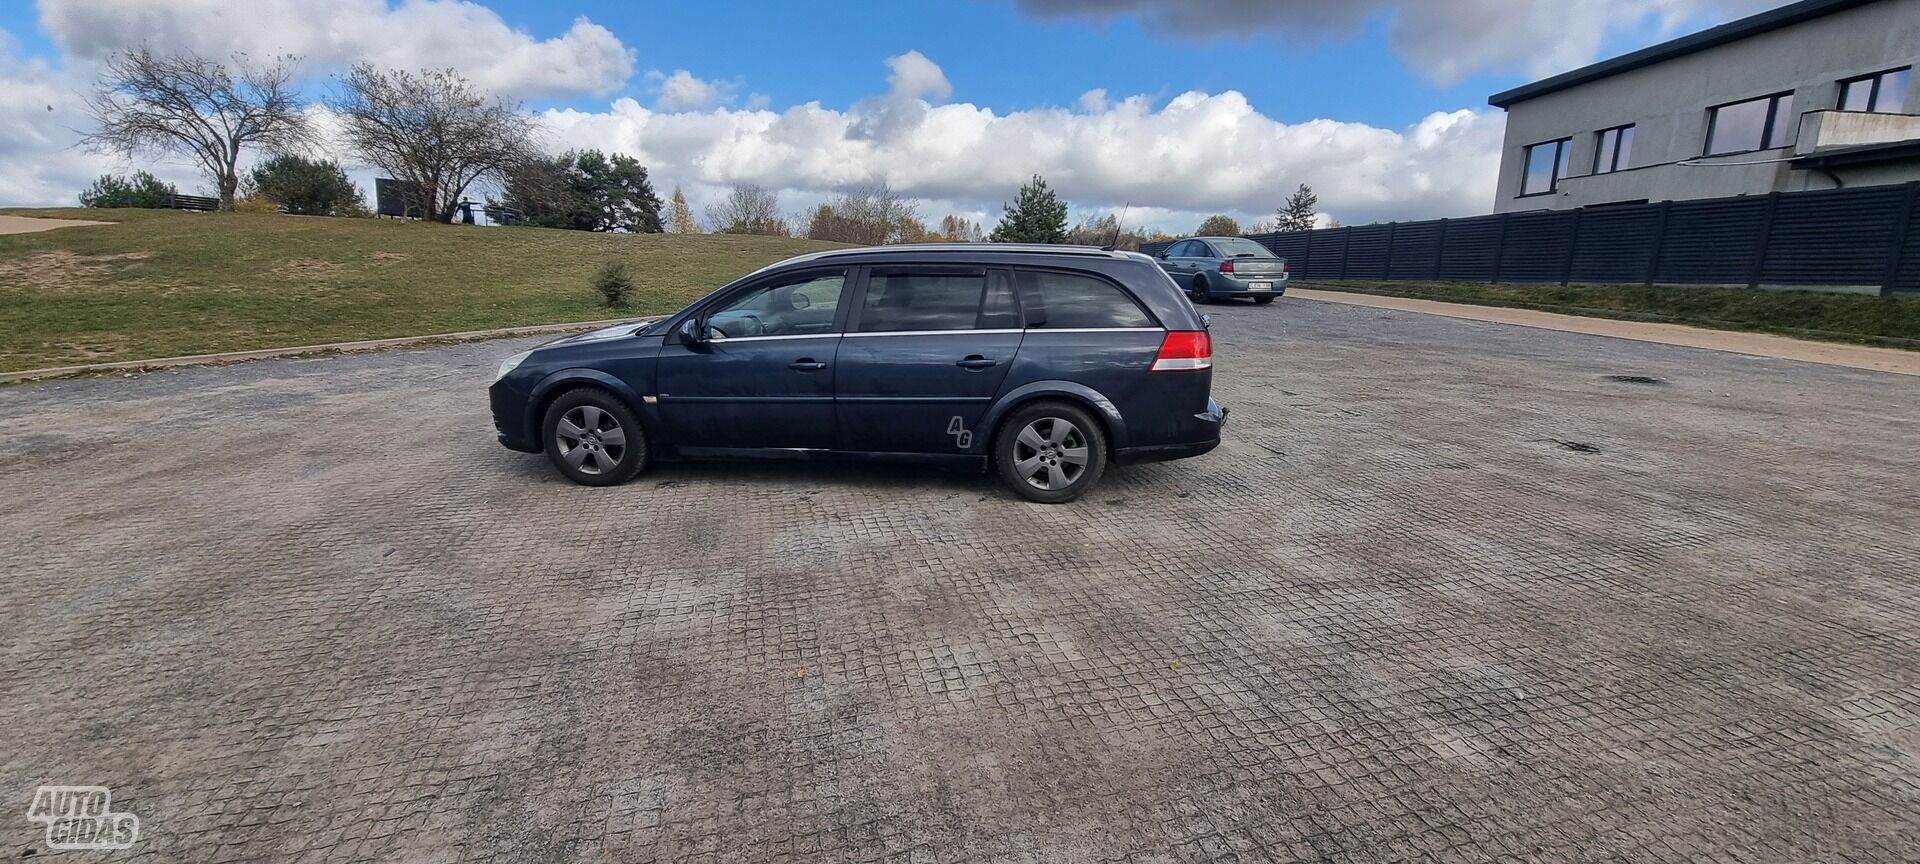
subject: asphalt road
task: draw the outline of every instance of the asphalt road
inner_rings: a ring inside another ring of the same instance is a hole
[[[529,340],[0,387],[0,809],[0,857],[47,851],[25,808],[40,784],[104,784],[142,833],[116,860],[157,861],[1688,861],[1920,861],[1920,378],[1292,299],[1267,307],[1216,307],[1217,396],[1234,410],[1225,445],[1200,460],[1113,470],[1090,498],[1063,508],[1020,503],[988,475],[942,474],[905,466],[667,465],[611,491],[577,488],[493,442],[482,395],[496,360]]]

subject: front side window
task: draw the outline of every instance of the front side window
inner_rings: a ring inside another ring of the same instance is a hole
[[[976,330],[983,315],[1011,318],[1010,310],[987,309],[990,303],[1011,303],[1011,292],[996,292],[999,296],[989,297],[987,272],[951,273],[876,270],[870,276],[858,327],[859,333]]]
[[[1561,139],[1528,146],[1525,151],[1524,165],[1525,169],[1521,192],[1522,196],[1546,194],[1556,190],[1559,180],[1565,177],[1569,159],[1571,139]]]
[[[1709,127],[1706,155],[1721,155],[1784,147],[1790,139],[1794,98],[1791,92],[1710,108]]]
[[[1022,271],[1023,296],[1031,300],[1027,323],[1030,328],[1054,330],[1066,329],[1155,327],[1157,323],[1123,290],[1109,281],[1086,275],[1046,271]]]
[[[1911,78],[1911,66],[1842,81],[1839,109],[1845,111],[1884,113],[1902,113]]]
[[[1604,130],[1598,133],[1595,163],[1592,173],[1597,174],[1611,173],[1628,167],[1634,136],[1635,127],[1630,125]]]
[[[1182,241],[1175,244],[1169,252],[1169,257],[1197,257],[1196,247],[1199,245],[1194,241]]]
[[[723,338],[739,338],[827,334],[832,332],[838,303],[845,281],[845,272],[832,272],[790,277],[761,286],[735,298],[707,316],[707,324],[710,334]]]

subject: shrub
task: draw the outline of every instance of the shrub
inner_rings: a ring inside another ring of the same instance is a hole
[[[273,156],[253,169],[250,176],[251,186],[259,196],[284,208],[288,213],[307,215],[345,215],[365,208],[360,191],[349,179],[337,163],[284,154]]]
[[[80,205],[90,208],[112,208],[125,207],[157,209],[166,207],[168,198],[176,193],[175,187],[160,181],[147,172],[139,170],[130,177],[103,175],[79,195]]]
[[[624,262],[615,261],[604,264],[594,276],[592,282],[595,292],[600,295],[604,305],[608,307],[625,307],[629,303],[634,287]]]
[[[278,214],[280,210],[279,205],[274,202],[263,197],[255,196],[237,198],[234,205],[235,212],[257,214]]]

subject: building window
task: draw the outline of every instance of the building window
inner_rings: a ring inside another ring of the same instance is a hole
[[[1842,81],[1838,110],[1879,113],[1902,113],[1910,81],[1911,67],[1907,67]]]
[[[1635,128],[1633,124],[1597,132],[1597,144],[1593,174],[1603,174],[1615,172],[1628,167],[1633,143]]]
[[[1571,138],[1530,145],[1525,150],[1523,182],[1521,196],[1548,194],[1556,190],[1559,181],[1566,176],[1571,147]]]
[[[1791,132],[1794,98],[1791,92],[1710,108],[1706,155],[1721,155],[1776,148],[1787,146]]]

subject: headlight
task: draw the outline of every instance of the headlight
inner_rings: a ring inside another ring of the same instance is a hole
[[[495,382],[503,378],[524,362],[530,355],[532,351],[523,351],[504,359],[498,368],[496,375]]]

